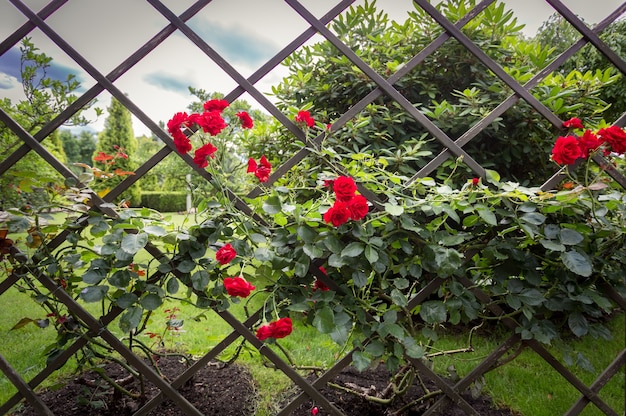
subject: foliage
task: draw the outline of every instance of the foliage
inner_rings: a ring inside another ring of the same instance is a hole
[[[67,129],[59,130],[59,135],[65,154],[67,158],[67,162],[75,173],[78,174],[83,170],[78,167],[72,165],[73,163],[92,164],[92,157],[96,148],[96,138],[93,132],[86,130],[82,130],[77,136]]]
[[[264,296],[262,322],[279,322],[288,316],[303,321],[340,344],[368,339],[354,357],[354,364],[362,370],[381,358],[395,371],[407,357],[422,358],[440,326],[475,323],[482,320],[514,320],[522,339],[536,339],[549,345],[566,330],[577,336],[611,337],[600,319],[614,308],[603,282],[624,293],[624,197],[601,169],[594,169],[590,158],[581,177],[573,170],[569,180],[577,184],[558,191],[544,191],[503,180],[491,170],[487,181],[471,180],[458,189],[428,177],[402,187],[397,176],[379,165],[368,174],[360,170],[362,165],[375,165],[367,154],[356,154],[345,168],[374,194],[386,195],[386,203],[372,202],[369,214],[333,223],[324,214],[348,193],[355,193],[348,177],[335,177],[305,190],[309,198],[303,202],[297,188],[278,187],[251,201],[254,217],[243,216],[229,197],[215,158],[207,160],[218,193],[201,205],[200,222],[173,232],[158,213],[147,210],[121,210],[115,218],[91,212],[80,228],[72,217],[59,226],[49,225],[36,231],[43,241],[58,231],[76,229],[65,240],[71,245],[49,253],[42,249],[28,257],[41,262],[27,265],[30,270],[45,264],[46,272],[81,300],[124,308],[119,326],[126,332],[146,327],[141,323],[169,297],[186,297],[200,308],[226,309],[240,298],[223,285],[226,278],[241,277],[259,288],[249,297]],[[149,245],[161,248],[168,256],[146,263],[138,260]],[[441,279],[441,287],[418,304],[411,300],[435,279]],[[7,223],[11,234],[27,226],[22,217],[10,216]],[[476,289],[482,291],[491,301],[478,297]],[[82,201],[72,206],[79,213]]]
[[[453,139],[458,138],[511,95],[512,91],[459,42],[450,39],[395,83],[394,87]],[[298,109],[314,108],[321,127],[331,123],[377,86],[327,40],[304,47],[284,61],[290,74],[273,90],[283,111],[291,115]],[[390,77],[442,33],[442,28],[417,6],[405,22],[392,22],[386,14],[377,10],[374,2],[368,2],[352,8],[331,24],[333,32],[364,61],[385,78]],[[521,100],[463,148],[483,166],[501,172],[506,179],[526,184],[535,183],[550,176],[555,170],[548,162],[549,139],[557,130],[528,105]],[[430,154],[437,154],[442,148],[417,121],[386,95],[381,95],[342,130],[333,135],[327,143],[340,157],[364,151],[398,165],[398,172],[415,171],[424,166]],[[501,2],[497,2],[469,22],[462,30],[477,46],[522,85],[547,65],[553,56],[551,47],[525,38],[520,31],[522,27]],[[615,81],[612,74],[584,68],[547,78],[532,91],[535,96],[564,120],[577,115],[592,125],[600,121],[601,112],[607,105],[600,94],[608,83]],[[437,9],[453,22],[467,13],[476,1],[438,2]],[[297,151],[297,145],[283,131],[266,153],[285,157]],[[445,179],[456,164],[451,159],[438,170],[437,179]],[[459,185],[474,175],[462,164],[456,173]],[[303,170],[317,169],[317,165],[312,163]]]
[[[560,70],[564,75],[574,70],[585,71],[599,71],[608,72],[615,75],[617,81],[606,84],[598,91],[600,99],[611,105],[602,113],[605,120],[615,121],[626,112],[626,103],[623,92],[626,88],[626,77],[614,67],[600,51],[592,45],[586,45],[562,66]],[[550,46],[554,48],[552,55],[556,56],[580,39],[582,35],[561,16],[555,14],[541,26],[536,36],[536,40],[545,46]],[[611,50],[624,59],[626,48],[626,20],[620,19],[611,24],[600,33],[600,38]]]
[[[35,135],[46,124],[56,117],[66,107],[76,100],[75,91],[81,86],[72,74],[65,80],[52,79],[48,74],[52,59],[38,50],[29,38],[24,38],[21,44],[21,75],[25,99],[15,104],[7,98],[0,99],[0,107],[20,125],[28,134]],[[19,208],[34,204],[39,205],[46,203],[48,192],[31,192],[35,189],[50,189],[52,184],[59,182],[60,175],[44,161],[32,150],[0,177],[0,199],[2,206]],[[6,125],[0,124],[0,143],[2,150],[0,157],[4,160],[23,143]],[[59,132],[55,130],[42,143],[58,160],[67,161]],[[80,110],[75,116],[68,120],[67,125],[82,125],[88,122]]]

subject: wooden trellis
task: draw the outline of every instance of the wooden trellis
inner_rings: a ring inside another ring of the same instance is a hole
[[[170,23],[107,74],[101,73],[45,21],[72,0],[51,0],[41,11],[34,11],[21,0],[7,0],[29,20],[0,43],[0,56],[37,28],[93,78],[97,82],[60,114],[33,135],[24,130],[9,114],[0,109],[0,119],[22,142],[21,146],[0,163],[0,176],[33,150],[64,177],[77,179],[70,169],[61,163],[41,143],[82,108],[106,90],[166,144],[139,168],[102,198],[94,196],[93,209],[115,216],[105,205],[126,191],[171,153],[178,153],[169,135],[137,105],[116,86],[116,81],[176,32],[182,34],[236,82],[237,86],[223,98],[232,103],[246,92],[299,140],[310,143],[273,172],[267,184],[271,185],[310,154],[309,149],[322,146],[324,132],[311,140],[254,85],[317,33],[331,43],[377,86],[335,121],[332,129],[341,128],[381,95],[391,98],[427,130],[445,149],[429,161],[407,184],[430,174],[449,158],[462,156],[465,164],[478,176],[485,177],[485,170],[463,147],[521,99],[557,128],[564,122],[531,94],[531,90],[585,45],[592,44],[626,77],[626,63],[599,38],[599,34],[626,11],[626,1],[591,29],[559,0],[545,0],[581,33],[581,39],[522,85],[513,78],[461,31],[464,26],[491,4],[493,0],[482,1],[457,22],[451,22],[426,0],[413,0],[444,29],[443,33],[388,78],[383,77],[362,60],[328,29],[327,25],[355,1],[342,0],[319,19],[296,0],[284,0],[310,26],[247,78],[242,75],[200,37],[187,23],[200,11],[211,6],[211,0],[198,0],[178,16],[159,0],[145,0]],[[472,53],[480,62],[513,91],[512,95],[454,141],[419,111],[394,85],[450,39],[454,39]],[[240,338],[244,338],[298,386],[302,392],[280,411],[278,415],[289,415],[309,397],[330,413],[339,416],[344,414],[320,392],[321,388],[351,362],[353,349],[314,381],[307,380],[258,339],[251,329],[259,317],[259,310],[243,323],[227,311],[215,310],[232,328],[231,333],[171,383],[164,380],[154,370],[110,332],[108,325],[124,311],[116,306],[104,316],[96,317],[89,313],[52,279],[41,272],[27,270],[89,328],[89,335],[103,340],[160,389],[161,393],[137,411],[136,415],[145,415],[167,397],[189,416],[202,414],[176,390],[201,368]],[[479,415],[460,394],[522,341],[515,332],[516,322],[504,319],[513,334],[463,378],[451,386],[419,360],[411,360],[423,376],[435,382],[445,394],[425,415],[432,415],[448,401],[452,401],[469,415]],[[580,394],[580,398],[566,415],[578,415],[589,402],[606,414],[616,416],[624,412],[610,408],[598,395],[599,390],[625,366],[626,350],[622,351],[590,386],[582,382],[537,341],[525,339],[525,344],[559,372]],[[0,407],[0,414],[4,414],[24,399],[43,416],[53,414],[34,390],[88,341],[85,337],[78,339],[30,380],[24,380],[0,354],[0,370],[19,391]],[[412,310],[440,288],[447,279],[437,278],[427,284],[409,303],[407,309]],[[496,317],[503,313],[480,289],[474,288],[472,282],[460,280]],[[20,273],[13,273],[0,282],[0,296],[19,281]],[[247,215],[252,215],[252,210],[243,200],[230,192],[233,205]],[[211,175],[194,164],[191,155],[178,155],[200,175],[209,181]],[[381,197],[360,186],[359,190],[376,207],[382,204]],[[608,289],[613,301],[626,311],[626,300],[615,291]],[[544,182],[543,189],[552,189],[563,178],[558,174]],[[49,244],[52,251],[67,238],[67,231],[55,237]],[[608,170],[609,174],[626,189],[626,179],[614,170]],[[164,255],[156,247],[148,246],[147,251],[156,258]],[[262,193],[262,188],[256,188],[246,196],[253,199]],[[614,124],[625,126],[625,113]],[[596,162],[603,163],[598,155]]]

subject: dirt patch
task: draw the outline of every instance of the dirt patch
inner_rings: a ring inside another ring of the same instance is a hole
[[[224,366],[211,363],[201,369],[179,390],[186,399],[206,416],[249,416],[254,414],[254,407],[257,400],[252,378],[244,367],[237,365]],[[93,371],[76,377],[69,381],[60,389],[46,391],[41,393],[42,399],[55,415],[72,416],[122,416],[131,415],[141,407],[141,401],[116,393],[107,385],[98,382],[99,378]],[[181,358],[161,358],[158,363],[159,369],[168,380],[172,381],[188,367]],[[149,414],[151,415],[166,416],[182,416],[186,415],[172,402],[168,400],[163,402]],[[124,380],[128,373],[123,371],[118,364],[107,364],[103,368],[108,376],[117,380]],[[153,397],[160,391],[151,383],[145,383],[146,397]],[[140,390],[140,384],[134,379],[131,383],[122,386],[134,394]],[[21,416],[36,416],[34,409],[28,407],[14,414]]]
[[[237,365],[224,366],[213,363],[202,368],[180,391],[184,397],[206,416],[250,416],[255,414],[256,394],[253,379],[244,367]],[[41,392],[42,399],[56,415],[71,416],[85,415],[96,416],[122,416],[131,415],[141,407],[142,402],[116,393],[107,385],[98,386],[98,376],[92,372],[77,376],[58,389]],[[371,402],[362,397],[335,388],[327,387],[320,390],[333,404],[348,416],[380,416],[396,414],[406,416],[422,415],[438,396],[407,408],[401,413],[396,412],[425,393],[420,383],[414,382],[406,394],[386,405]],[[374,370],[359,372],[351,367],[344,369],[332,382],[338,385],[367,390],[373,395],[383,390],[389,382],[389,372],[382,366]],[[497,408],[487,396],[474,397],[468,392],[462,396],[482,416],[515,416],[513,411]],[[174,358],[162,358],[159,362],[159,368],[168,380],[173,380],[187,368],[183,360]],[[293,416],[329,415],[329,413],[318,404],[308,400],[292,412]],[[177,416],[185,414],[171,401],[164,401],[149,415],[168,416]],[[103,367],[109,377],[122,381],[127,374],[117,365],[109,364]],[[448,402],[439,414],[447,416],[465,416],[466,412]],[[16,416],[37,416],[36,412],[28,406],[12,414]],[[158,389],[149,382],[145,388],[148,399],[158,393]],[[139,385],[135,380],[123,386],[133,393],[139,392]],[[439,390],[434,384],[426,383],[425,388],[432,392]],[[283,399],[283,406],[296,395],[295,391]]]
[[[381,416],[388,415],[417,416],[421,415],[437,400],[443,396],[435,394],[432,398],[408,407],[406,405],[425,395],[423,386],[431,393],[440,390],[434,383],[424,380],[424,386],[416,381],[411,385],[406,394],[397,398],[389,404],[382,404],[373,402],[362,397],[337,388],[325,387],[320,390],[333,404],[348,416]],[[331,382],[337,385],[373,395],[378,397],[388,384],[390,379],[390,373],[381,365],[375,370],[368,370],[360,372],[351,367],[345,369]],[[508,409],[497,408],[489,397],[483,394],[474,397],[468,391],[461,396],[482,416],[514,416],[518,414]],[[299,407],[292,415],[303,416],[315,414],[319,416],[330,415],[319,405],[309,400]],[[468,415],[462,409],[448,401],[436,415],[443,416],[464,416]],[[317,412],[312,409],[317,408]]]

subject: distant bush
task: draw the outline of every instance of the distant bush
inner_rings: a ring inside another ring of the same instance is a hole
[[[143,191],[141,195],[141,206],[144,207],[149,208],[163,212],[171,212],[186,211],[186,193],[182,192],[173,192]]]

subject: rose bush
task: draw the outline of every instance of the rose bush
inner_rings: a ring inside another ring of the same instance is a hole
[[[50,253],[43,248],[31,254],[27,270],[39,268],[85,302],[107,302],[124,310],[119,323],[124,332],[142,331],[142,321],[168,297],[188,296],[198,307],[223,310],[243,298],[264,297],[261,317],[254,329],[259,340],[272,343],[298,329],[291,320],[313,326],[340,344],[355,343],[354,364],[361,370],[382,359],[390,369],[397,369],[407,357],[420,358],[427,354],[438,327],[506,318],[514,322],[522,338],[550,343],[567,330],[578,336],[610,337],[600,318],[614,308],[607,286],[624,294],[624,194],[601,166],[595,166],[589,157],[584,175],[579,178],[573,164],[588,152],[610,158],[621,151],[623,129],[606,126],[594,133],[601,145],[596,146],[591,132],[557,138],[553,151],[554,162],[571,165],[567,186],[551,191],[501,180],[493,170],[484,178],[473,178],[457,189],[431,178],[421,178],[405,187],[403,178],[366,153],[354,154],[340,174],[331,169],[313,177],[313,186],[296,190],[277,177],[268,187],[272,165],[267,155],[240,155],[242,176],[261,188],[261,196],[253,198],[229,193],[228,183],[221,178],[218,155],[228,136],[254,123],[239,113],[237,127],[220,118],[227,103],[206,102],[203,114],[176,113],[167,125],[179,153],[195,152],[194,163],[209,172],[215,195],[200,204],[199,223],[172,231],[159,214],[146,210],[119,209],[114,217],[91,212],[86,216],[70,217],[60,226],[38,224],[35,232],[44,242],[61,230],[68,232],[67,246]],[[11,234],[34,224],[15,211],[4,219]],[[163,252],[157,264],[136,262],[139,253],[157,247]],[[330,130],[315,124],[312,115],[294,114],[305,130]],[[75,196],[69,208],[84,212],[85,193],[69,188]],[[80,325],[79,320],[61,306],[54,313]],[[244,201],[251,212],[242,212],[240,201]],[[573,133],[582,125],[569,123]],[[78,330],[63,337],[81,336]],[[14,268],[26,277],[26,269]]]

